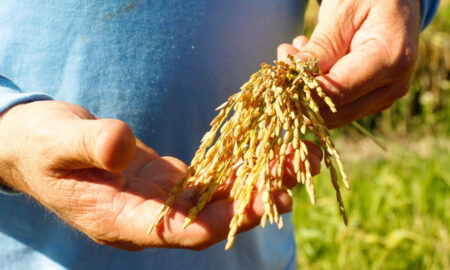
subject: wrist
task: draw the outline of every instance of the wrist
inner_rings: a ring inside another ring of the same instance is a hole
[[[18,171],[16,166],[19,162],[19,157],[15,154],[14,147],[18,145],[16,142],[15,138],[17,138],[19,134],[15,134],[15,129],[9,124],[15,122],[10,120],[15,110],[19,109],[24,104],[20,104],[6,110],[0,114],[0,186],[0,190],[10,193],[16,191],[26,191],[27,184],[25,182],[23,177],[20,177],[20,173]]]

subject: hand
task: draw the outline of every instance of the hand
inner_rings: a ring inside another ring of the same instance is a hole
[[[313,33],[310,40],[303,36],[296,37],[292,44],[281,44],[278,49],[278,58],[285,61],[288,54],[293,54],[296,58],[303,59],[314,56],[319,58],[319,65],[324,74],[318,79],[326,94],[330,96],[337,107],[337,113],[333,113],[321,102],[321,113],[329,127],[339,127],[365,116],[376,113],[389,107],[398,99],[407,93],[417,56],[420,15],[420,0],[389,0],[371,1],[367,0],[357,1],[348,0],[342,1],[331,1],[323,0],[320,8],[318,24]]]
[[[172,157],[159,157],[157,153],[135,138],[130,128],[122,121],[110,119],[97,119],[81,107],[68,103],[53,101],[40,101],[14,107],[0,117],[0,178],[9,186],[29,194],[46,207],[53,211],[68,223],[86,234],[96,242],[130,250],[136,250],[148,247],[176,247],[198,249],[207,247],[226,238],[228,231],[228,225],[234,215],[235,205],[227,199],[227,195],[224,191],[212,200],[185,231],[180,228],[188,211],[196,202],[194,197],[183,194],[167,217],[163,221],[157,229],[147,236],[147,231],[155,215],[167,199],[170,190],[188,168],[184,163]],[[264,208],[260,194],[256,194],[248,210],[242,231],[250,229],[259,224]],[[321,150],[312,143],[307,143],[310,154],[309,158],[314,175],[320,170]],[[278,191],[274,195],[279,210],[283,213],[291,210],[292,201],[286,192]],[[289,155],[287,164],[284,182],[289,188],[296,184],[293,173],[292,155]]]

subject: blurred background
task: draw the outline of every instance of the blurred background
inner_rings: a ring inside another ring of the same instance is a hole
[[[305,190],[301,185],[294,190],[294,219],[300,269],[450,269],[450,118],[449,96],[450,92],[450,0],[441,0],[439,11],[433,22],[422,32],[420,40],[420,54],[410,91],[390,109],[358,121],[387,147],[387,151],[382,150],[369,138],[350,126],[333,131],[333,136],[343,158],[352,187],[351,191],[341,189],[350,223],[345,226],[340,215],[328,172],[325,170],[314,180],[316,184],[317,206],[311,206]],[[310,36],[317,21],[318,6],[316,1],[309,1],[305,22],[305,35]]]

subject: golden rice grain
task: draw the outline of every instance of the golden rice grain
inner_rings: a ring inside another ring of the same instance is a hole
[[[335,189],[340,211],[347,225],[347,219],[337,180],[337,173],[332,161],[336,161],[345,186],[350,187],[338,152],[335,148],[327,128],[319,112],[320,108],[313,98],[313,91],[324,101],[332,112],[336,112],[336,107],[330,98],[326,95],[316,79],[320,72],[315,59],[312,58],[303,63],[290,56],[291,65],[277,60],[274,66],[263,63],[259,71],[250,76],[250,80],[241,87],[241,91],[233,95],[216,109],[220,113],[210,122],[211,130],[205,134],[186,174],[177,182],[165,204],[157,214],[149,229],[149,233],[159,224],[182,192],[190,188],[200,185],[200,200],[189,212],[182,227],[186,229],[213,197],[218,189],[227,185],[227,180],[233,176],[229,198],[236,202],[237,210],[229,225],[229,231],[226,249],[231,248],[236,234],[243,222],[246,210],[256,192],[261,192],[265,212],[261,219],[261,227],[265,226],[267,221],[278,224],[279,229],[284,225],[276,206],[272,191],[277,190],[287,190],[282,183],[287,152],[291,143],[294,155],[294,170],[298,182],[304,184],[313,205],[315,204],[315,188],[313,183],[307,148],[300,136],[308,131],[308,126],[318,140],[324,152],[325,165],[330,171],[332,185]],[[270,165],[277,164],[275,175],[271,175]],[[234,113],[230,116],[232,109]]]

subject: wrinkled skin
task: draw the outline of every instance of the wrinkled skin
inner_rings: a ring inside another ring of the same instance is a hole
[[[130,250],[137,250],[149,247],[177,247],[195,249],[202,249],[226,238],[229,224],[235,212],[235,205],[227,199],[229,190],[221,190],[198,216],[196,220],[184,231],[180,228],[189,209],[196,204],[199,196],[189,191],[185,192],[177,202],[174,209],[158,228],[147,236],[147,231],[155,215],[167,199],[169,192],[177,180],[182,177],[187,168],[186,164],[173,157],[159,157],[157,153],[137,139],[129,127],[122,121],[110,119],[98,119],[82,108],[73,104],[55,101],[41,101],[17,106],[2,115],[0,123],[0,176],[4,184],[31,195],[38,201],[73,226],[86,234],[96,242]],[[258,225],[264,211],[261,195],[256,193],[249,208],[241,231],[248,230]],[[308,141],[309,157],[314,175],[320,171],[321,149]],[[277,191],[274,196],[280,212],[285,213],[291,210],[292,202],[287,192]],[[288,156],[284,184],[292,188],[296,182],[293,174],[292,154]]]
[[[320,99],[316,99],[321,105],[321,112],[328,126],[332,128],[342,126],[365,116],[373,114],[388,108],[398,99],[407,93],[417,56],[420,18],[420,0],[381,0],[377,1],[367,0],[358,1],[346,0],[341,1],[323,0],[319,11],[318,24],[314,30],[310,40],[303,36],[296,37],[291,44],[281,44],[278,48],[278,60],[287,60],[287,55],[291,54],[300,59],[314,56],[320,59],[319,65],[324,74],[318,79],[326,94],[330,96],[337,107],[337,113],[332,113]]]

